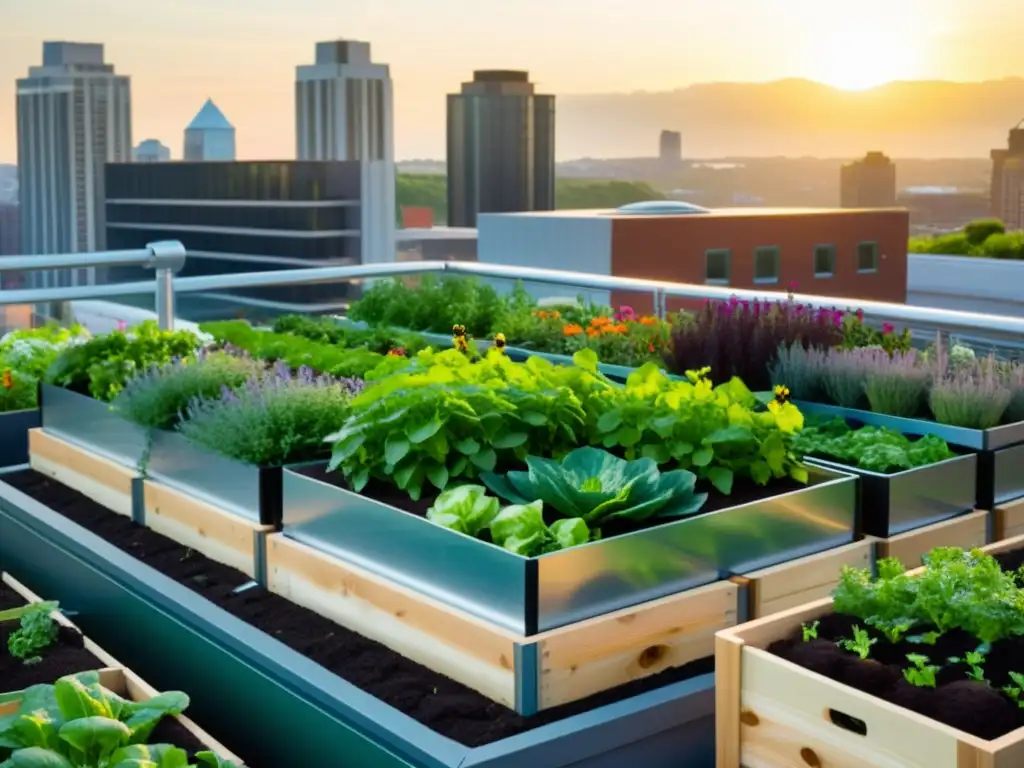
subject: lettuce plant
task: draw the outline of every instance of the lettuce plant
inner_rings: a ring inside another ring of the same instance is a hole
[[[499,511],[500,503],[498,499],[487,495],[487,489],[483,486],[467,484],[446,491],[440,494],[426,514],[427,519],[434,523],[473,537],[478,537],[487,530]]]
[[[694,493],[696,475],[683,469],[662,473],[652,459],[644,458],[631,461],[621,459],[603,450],[591,447],[584,447],[571,451],[561,462],[530,455],[526,460],[528,471],[515,471],[502,475],[488,472],[483,475],[483,481],[495,494],[516,505],[529,505],[538,499],[564,519],[581,518],[588,526],[597,528],[614,520],[641,522],[655,517],[664,518],[681,517],[696,514],[707,499],[707,494]]]
[[[35,685],[23,691],[18,713],[0,719],[0,768],[173,768],[237,768],[233,762],[224,760],[208,750],[195,754],[198,765],[190,763],[186,751],[168,744],[149,745],[145,743],[162,718],[181,714],[189,705],[188,696],[179,692],[162,693],[144,702],[136,702],[123,698],[101,686],[98,672],[88,672],[62,678],[53,685]]]
[[[494,543],[514,553],[529,557],[566,549],[586,543],[591,539],[592,533],[586,521],[580,517],[556,520],[547,526],[543,514],[543,501],[539,500],[527,504],[507,506],[490,523],[491,538]]]
[[[792,448],[798,454],[828,459],[878,473],[898,472],[947,460],[955,456],[943,439],[930,435],[913,440],[902,434],[889,429],[866,426],[853,430],[841,419],[837,418],[827,423],[803,429],[793,437]]]
[[[0,624],[10,621],[19,621],[19,628],[8,635],[8,650],[11,656],[21,660],[26,664],[33,664],[41,660],[39,653],[49,647],[57,640],[58,626],[52,615],[53,611],[57,610],[58,604],[54,602],[39,602],[0,611]]]

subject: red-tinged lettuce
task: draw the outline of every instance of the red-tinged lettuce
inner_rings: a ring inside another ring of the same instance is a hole
[[[497,495],[516,505],[526,505],[539,500],[564,519],[580,518],[590,527],[599,527],[613,520],[640,522],[656,517],[663,518],[683,517],[697,513],[707,498],[707,494],[695,494],[696,475],[683,469],[662,473],[652,459],[645,458],[629,461],[597,448],[584,447],[571,451],[561,462],[530,455],[526,460],[528,471],[512,471],[504,476],[486,472],[481,479]]]

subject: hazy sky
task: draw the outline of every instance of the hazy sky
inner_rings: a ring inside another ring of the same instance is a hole
[[[315,41],[340,38],[370,40],[376,61],[390,64],[395,87],[396,155],[399,159],[443,156],[445,95],[479,68],[525,68],[544,91],[557,94],[671,90],[696,82],[804,77],[846,88],[862,88],[894,79],[978,80],[1024,74],[1024,54],[1019,35],[1024,25],[1023,0],[513,0],[378,0],[371,2],[315,0],[0,0],[0,162],[16,160],[14,80],[40,61],[42,40],[104,42],[108,62],[132,77],[133,139],[159,138],[180,158],[183,128],[209,95],[236,126],[239,158],[289,158],[294,156],[293,67],[312,61]]]

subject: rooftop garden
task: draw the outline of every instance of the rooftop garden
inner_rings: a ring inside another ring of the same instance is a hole
[[[1024,259],[1024,232],[1006,232],[1004,224],[996,219],[982,219],[969,223],[962,231],[940,235],[911,237],[909,243],[909,253],[981,257],[999,259]]]

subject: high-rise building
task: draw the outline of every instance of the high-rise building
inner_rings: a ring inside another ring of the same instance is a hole
[[[894,207],[896,203],[896,166],[883,152],[868,152],[864,158],[842,166],[840,173],[841,191],[841,208],[877,208]]]
[[[187,162],[218,161],[232,161],[236,160],[235,129],[211,99],[207,99],[203,106],[186,128],[184,134],[184,144],[183,159]]]
[[[20,213],[18,204],[0,203],[0,256],[21,254],[20,237]]]
[[[18,163],[21,207],[21,250],[32,255],[100,250],[104,249],[103,202],[104,163],[129,161],[132,157],[130,77],[116,74],[113,65],[104,62],[104,45],[61,42],[43,42],[43,65],[30,67],[28,77],[17,80]],[[66,273],[41,275],[40,284],[80,284],[94,279],[93,270],[79,269]]]
[[[475,71],[472,82],[463,83],[460,93],[447,95],[447,143],[448,225],[460,227],[475,227],[478,213],[554,210],[555,204],[555,96],[536,94],[527,71]]]
[[[666,165],[677,164],[681,161],[682,155],[682,150],[681,133],[677,131],[663,130],[660,135],[659,148],[659,157],[662,163]]]
[[[242,161],[229,163],[187,162],[111,164],[106,166],[106,219],[108,246],[112,249],[136,249],[158,240],[179,240],[189,251],[181,276],[202,276],[259,271],[360,264],[361,247],[360,216],[361,164],[353,162]],[[351,285],[333,284],[229,290],[215,296],[184,294],[179,298],[179,311],[188,319],[224,318],[236,309],[276,303],[279,311],[312,311],[312,304],[338,309],[353,296]],[[143,268],[123,267],[111,270],[108,279],[114,282],[148,279]]]
[[[145,139],[133,150],[133,160],[136,162],[168,162],[171,158],[171,153],[169,148],[156,139]]]
[[[316,43],[315,64],[298,66],[295,75],[297,157],[301,161],[315,160],[354,161],[360,164],[360,229],[362,263],[392,262],[396,259],[395,240],[396,213],[392,83],[388,65],[373,63],[369,42],[336,40]]]
[[[1008,230],[1017,230],[1024,229],[1024,126],[1024,120],[1009,132],[1007,149],[993,149],[991,155],[993,166],[991,184],[991,212],[993,216],[1002,220]]]

